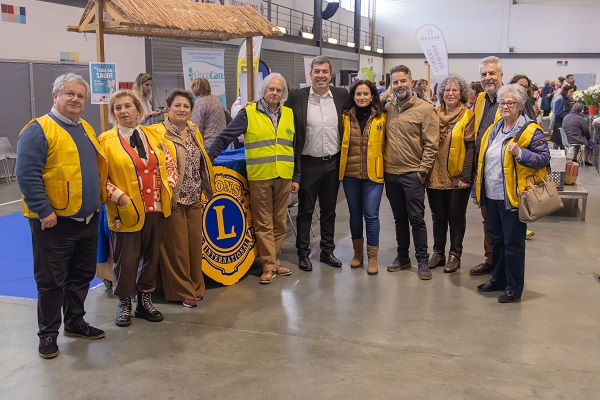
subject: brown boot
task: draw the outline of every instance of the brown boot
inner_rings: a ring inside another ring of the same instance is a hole
[[[358,268],[362,266],[363,265],[364,253],[364,239],[360,238],[362,239],[354,239],[352,240],[354,252],[354,255],[350,263],[351,268]]]
[[[367,246],[368,265],[367,272],[368,275],[374,275],[378,274],[378,262],[377,258],[379,246]]]

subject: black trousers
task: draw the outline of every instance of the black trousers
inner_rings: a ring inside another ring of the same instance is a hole
[[[463,245],[463,241],[466,229],[466,212],[470,194],[470,188],[460,189],[440,190],[427,188],[427,192],[428,202],[432,213],[433,231],[434,241],[433,248],[434,252],[441,254],[445,254],[445,250],[447,238],[448,226],[450,233],[450,247],[449,254],[460,258],[462,253]]]
[[[29,219],[32,236],[34,271],[38,294],[37,316],[38,314],[39,337],[58,336],[61,320],[61,307],[64,314],[65,329],[75,328],[83,319],[85,314],[84,303],[88,293],[91,280],[95,277],[98,234],[98,218],[96,213],[88,223],[76,221],[70,218],[58,218],[56,226],[42,231],[39,219]]]
[[[397,254],[401,259],[402,263],[408,263],[410,260],[409,253],[410,239],[409,222],[412,229],[415,250],[415,254],[417,261],[425,261],[429,259],[427,244],[427,233],[424,218],[424,208],[425,186],[421,183],[417,171],[405,174],[393,174],[385,173],[384,178],[386,193],[391,206],[395,222],[396,237],[397,245]]]
[[[337,198],[339,186],[339,153],[326,161],[319,157],[302,156],[301,163],[301,178],[298,196],[299,201],[297,219],[297,233],[296,244],[298,256],[308,257],[310,253],[310,231],[315,204],[318,197],[320,208],[320,232],[321,236],[320,245],[321,251],[331,253],[335,249],[334,236]]]

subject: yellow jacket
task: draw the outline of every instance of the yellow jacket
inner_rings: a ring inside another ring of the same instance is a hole
[[[268,115],[256,109],[256,103],[246,107],[248,122],[247,130],[244,136],[244,142],[248,180],[265,180],[277,178],[291,179],[294,171],[294,146],[293,142],[295,133],[294,119],[292,109],[281,105],[281,115],[276,133],[273,123]]]
[[[384,168],[383,151],[385,140],[386,113],[383,113],[379,116],[375,116],[370,119],[370,127],[368,127],[369,135],[367,145],[367,174],[370,180],[379,183],[384,183]],[[348,160],[350,139],[352,127],[350,114],[344,113],[342,117],[343,135],[341,145],[339,179],[343,180]],[[358,125],[358,122],[354,117],[352,123]],[[360,125],[358,129],[360,132]]]
[[[106,156],[108,163],[108,176],[112,183],[130,197],[131,201],[122,207],[111,201],[106,202],[109,229],[118,232],[135,232],[141,230],[145,221],[145,209],[138,181],[138,172],[130,156],[121,144],[117,127],[116,127],[100,135],[99,139],[100,145]],[[145,126],[138,126],[144,133],[151,148],[157,155],[159,171],[162,183],[161,192],[161,199],[164,217],[170,216],[171,210],[172,189],[167,179],[166,161],[164,150],[164,145],[168,145],[172,155],[175,154],[173,145],[155,130]],[[118,216],[121,221],[121,226],[116,228],[114,222]]]
[[[537,169],[531,168],[517,162],[515,157],[508,151],[508,144],[514,141],[515,137],[512,137],[502,144],[502,153],[503,167],[505,179],[505,193],[506,199],[512,207],[518,208],[519,204],[519,193],[526,190],[528,186],[526,179],[530,174],[536,174],[545,179],[547,174],[545,168],[541,169]],[[477,174],[475,184],[475,189],[476,201],[480,203],[483,184],[482,179],[485,166],[485,154],[489,143],[489,137],[495,124],[489,127],[482,138],[478,161]],[[535,123],[531,123],[520,136],[517,143],[521,148],[528,149],[535,131],[542,128]]]
[[[450,145],[448,159],[448,166],[447,164],[448,171],[451,177],[457,177],[461,175],[464,166],[464,162],[466,154],[466,149],[464,137],[464,132],[465,128],[471,120],[473,118],[474,112],[466,109],[462,118],[455,124],[450,133]]]
[[[70,135],[55,121],[48,114],[29,122],[23,129],[36,121],[42,128],[48,144],[48,157],[44,167],[42,177],[44,182],[46,194],[57,216],[68,217],[75,215],[80,209],[82,205],[83,186],[79,155],[77,147]],[[105,203],[107,195],[106,185],[108,170],[107,162],[98,142],[93,127],[83,120],[82,124],[88,138],[96,150],[98,167],[100,173],[101,193],[101,202]],[[33,213],[22,200],[22,208],[24,216],[30,218],[38,218],[37,214]]]
[[[478,133],[482,118],[485,107],[486,99],[486,91],[479,93],[478,97],[476,101],[474,110],[475,116],[475,123],[474,130],[476,135]],[[494,121],[491,126],[493,126],[501,117],[500,112],[500,108],[498,108],[495,115]]]
[[[173,156],[176,154],[176,159],[178,171],[178,178],[176,187],[173,190],[173,207],[176,204],[181,187],[182,180],[185,173],[185,164],[186,160],[185,145],[181,138],[168,131],[163,123],[160,123],[149,126],[167,139],[167,144]],[[202,156],[201,165],[202,191],[207,198],[212,197],[215,184],[213,166],[207,154],[204,144],[204,140],[201,133],[196,126],[190,120],[187,124],[195,129],[195,133],[194,137],[201,151]],[[206,165],[206,169],[202,168],[202,165]]]

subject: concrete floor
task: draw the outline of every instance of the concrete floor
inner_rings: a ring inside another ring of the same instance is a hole
[[[382,200],[380,274],[368,277],[363,269],[351,270],[348,265],[352,255],[346,204],[340,189],[336,235],[336,255],[345,263],[341,270],[318,263],[318,253],[313,250],[314,271],[307,273],[297,269],[293,236],[291,231],[284,245],[284,264],[293,267],[293,276],[277,278],[271,285],[259,286],[257,262],[246,279],[231,287],[211,286],[199,307],[192,309],[155,299],[166,320],[160,324],[135,319],[129,328],[117,328],[113,322],[118,301],[102,287],[91,291],[86,302],[88,322],[107,331],[107,338],[95,342],[59,336],[60,357],[43,361],[37,354],[36,301],[0,297],[2,338],[0,345],[0,399],[379,399],[599,399],[600,301],[600,245],[600,177],[593,168],[584,168],[579,179],[590,191],[586,223],[581,221],[572,201],[559,214],[530,225],[536,235],[527,242],[526,283],[522,303],[497,304],[498,293],[483,296],[474,289],[488,277],[469,277],[468,270],[482,260],[481,220],[477,208],[470,204],[462,270],[451,275],[435,269],[432,281],[419,281],[415,269],[388,274],[384,267],[396,256],[392,217],[387,197]],[[17,184],[0,185],[0,204],[19,198]],[[19,204],[0,206],[0,215],[21,210]],[[313,249],[318,248],[318,237],[313,240]]]

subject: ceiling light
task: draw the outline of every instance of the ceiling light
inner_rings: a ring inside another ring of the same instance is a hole
[[[379,48],[377,48],[376,51],[378,53],[383,53],[383,49]]]
[[[345,44],[349,47],[355,48],[353,47],[355,47],[355,43],[353,42],[347,42],[347,44]]]
[[[333,44],[337,44],[338,42],[339,41],[335,38],[329,38],[328,37],[327,42]]]
[[[302,32],[302,37],[308,39],[314,39],[314,34],[309,32]]]
[[[362,48],[367,51],[371,51],[371,46],[367,45],[366,45]]]
[[[277,26],[276,28],[282,33],[285,34],[287,34],[287,30],[286,27]]]

